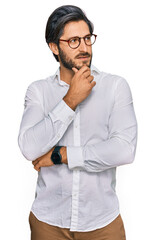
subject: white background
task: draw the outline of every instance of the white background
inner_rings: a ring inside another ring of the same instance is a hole
[[[1,34],[0,41],[0,67],[0,105],[1,118],[0,131],[1,140],[0,181],[0,218],[1,234],[3,240],[7,239],[26,240],[30,239],[30,233],[28,221],[28,216],[34,197],[37,176],[37,172],[33,169],[32,164],[23,157],[18,146],[17,140],[20,123],[24,108],[24,98],[28,85],[33,81],[44,78],[54,74],[58,66],[49,49],[45,42],[44,35],[46,23],[49,16],[55,8],[65,4],[73,4],[82,8],[95,26],[94,32],[98,35],[96,44],[93,47],[93,64],[101,70],[107,72],[116,74],[126,78],[130,86],[134,101],[134,105],[138,123],[138,142],[136,156],[134,164],[119,167],[117,171],[117,191],[120,203],[120,207],[126,230],[127,240],[137,240],[155,239],[154,227],[155,205],[155,198],[154,194],[155,188],[155,157],[154,151],[155,117],[154,113],[155,95],[155,11],[153,0],[125,0],[91,1],[77,0],[73,1],[31,0],[21,1],[17,0],[11,1],[4,0],[0,7],[0,30]]]

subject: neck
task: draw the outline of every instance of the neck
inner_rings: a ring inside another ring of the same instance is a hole
[[[73,79],[74,73],[73,71],[66,68],[60,64],[60,79],[70,85],[71,81],[72,77]]]

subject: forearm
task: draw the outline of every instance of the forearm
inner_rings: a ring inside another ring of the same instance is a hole
[[[73,170],[77,168],[90,172],[99,172],[104,171],[110,168],[112,168],[131,163],[133,162],[135,155],[136,145],[136,141],[132,142],[132,143],[122,139],[115,137],[105,141],[103,141],[93,145],[89,145],[82,147],[68,147],[67,150],[68,166],[70,170]]]
[[[90,172],[99,172],[122,165],[132,163],[134,159],[136,150],[137,140],[137,123],[133,105],[132,97],[130,89],[126,81],[121,78],[116,88],[115,99],[114,105],[112,110],[109,116],[108,123],[108,136],[107,140],[104,140],[92,145],[87,144],[84,146],[77,147],[73,146],[68,147],[67,150],[68,166],[71,171],[77,168]]]
[[[52,160],[51,161],[51,156],[55,148],[54,146],[49,152],[33,161],[32,162],[33,166],[34,164],[34,168],[36,171],[40,171],[41,166],[42,167],[46,167],[53,166],[54,164]],[[68,163],[67,160],[67,154],[66,147],[62,147],[61,146],[60,153],[62,157],[61,161],[63,164],[67,164]]]
[[[52,147],[56,145],[59,140],[61,139],[74,117],[74,111],[68,107],[66,103],[62,101],[48,114],[47,118],[42,116],[42,120],[41,120],[36,124],[32,123],[28,123],[28,119],[25,118],[29,115],[26,115],[25,113],[25,117],[22,122],[18,139],[19,146],[23,154],[27,159],[32,161],[48,152]],[[29,125],[33,125],[31,127],[27,126]],[[31,117],[32,120],[32,116],[28,116]]]

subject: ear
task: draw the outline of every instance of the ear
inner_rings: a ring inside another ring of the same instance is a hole
[[[55,55],[59,55],[59,52],[57,44],[51,42],[50,44],[49,42],[49,47],[51,50]]]

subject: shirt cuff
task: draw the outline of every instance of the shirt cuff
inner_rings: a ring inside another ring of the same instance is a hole
[[[67,153],[68,167],[71,171],[72,170],[75,168],[80,170],[84,170],[85,169],[84,166],[84,162],[82,147],[69,146],[68,148],[67,146]]]
[[[59,120],[68,125],[73,119],[75,114],[75,111],[74,111],[66,104],[64,100],[61,100],[55,107],[50,113],[49,111],[49,115],[53,122],[54,122],[58,120]]]

